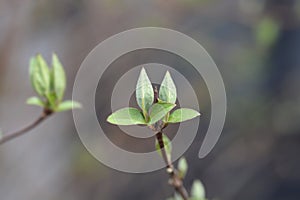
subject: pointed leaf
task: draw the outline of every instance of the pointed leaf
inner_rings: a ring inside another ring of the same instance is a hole
[[[31,58],[30,63],[30,77],[32,85],[35,91],[41,96],[45,96],[48,92],[50,88],[50,78],[49,69],[47,64],[43,58],[39,53],[35,58]]]
[[[171,76],[169,72],[167,71],[163,80],[160,87],[159,94],[159,98],[164,101],[169,103],[173,103],[173,105],[176,101],[177,95],[176,87]]]
[[[62,65],[59,60],[56,54],[53,54],[52,56],[53,74],[52,79],[53,77],[53,85],[56,96],[58,101],[61,101],[63,98],[66,87],[66,77],[65,72]]]
[[[169,159],[171,158],[172,146],[172,144],[168,137],[168,135],[167,137],[164,133],[163,136],[164,148],[166,152]],[[157,152],[158,152],[160,156],[162,156],[161,149],[159,144],[157,140],[156,141],[155,145]]]
[[[192,109],[185,108],[181,108],[174,111],[174,112],[170,114],[168,121],[168,123],[176,123],[186,121],[194,118],[200,115],[200,113]]]
[[[178,162],[178,169],[180,178],[181,178],[183,179],[186,175],[188,169],[188,165],[186,160],[183,156]]]
[[[43,57],[39,54],[34,58],[30,60],[30,73],[31,81],[32,85],[35,90],[39,95],[44,96],[49,92],[50,86],[50,79],[49,68],[46,62]]]
[[[175,104],[167,103],[156,103],[151,107],[150,116],[150,120],[148,124],[153,124],[160,120],[166,115],[176,106]]]
[[[201,200],[201,199],[205,199],[205,190],[203,184],[202,185],[201,181],[197,180],[195,180],[192,187],[191,192],[191,196],[194,198]]]
[[[43,85],[43,81],[41,79],[38,75],[39,73],[38,66],[37,62],[36,57],[32,57],[30,60],[30,66],[29,71],[31,83],[34,90],[41,96],[45,95],[44,94],[44,90],[45,90]]]
[[[118,110],[110,115],[107,119],[107,121],[113,124],[120,125],[131,125],[142,124],[146,124],[146,122],[143,115],[138,109],[134,108],[125,108]]]
[[[36,97],[30,97],[27,101],[26,103],[30,105],[34,105],[38,106],[43,107],[46,105],[44,103],[40,98]]]
[[[74,109],[80,108],[82,107],[80,103],[74,101],[68,100],[69,101],[65,101],[59,104],[57,108],[54,110],[57,112],[61,112]]]
[[[153,103],[154,99],[154,93],[152,85],[150,81],[144,68],[142,68],[142,69],[139,76],[136,87],[136,99],[139,106],[142,110],[145,117],[145,118],[149,115],[147,114],[149,110],[149,109]]]

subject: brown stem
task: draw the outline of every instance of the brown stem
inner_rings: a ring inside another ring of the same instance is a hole
[[[159,144],[161,150],[162,156],[166,165],[166,168],[168,173],[170,177],[170,182],[169,182],[174,188],[181,196],[184,200],[188,200],[189,197],[188,196],[187,190],[185,188],[181,179],[178,175],[170,159],[167,155],[167,153],[164,147],[163,137],[163,133],[161,131],[156,134],[156,137]]]
[[[178,175],[175,168],[174,167],[170,158],[171,157],[168,157],[165,147],[163,139],[163,135],[162,130],[168,125],[166,124],[161,124],[157,123],[150,127],[153,131],[157,132],[156,133],[156,138],[159,144],[163,159],[166,165],[166,169],[170,177],[169,183],[173,186],[177,193],[179,193],[183,200],[188,200],[189,197],[187,191],[184,186],[182,180]],[[155,85],[154,90],[154,103],[157,103],[158,101],[158,89]]]
[[[0,140],[0,145],[6,142],[11,140],[12,139],[22,135],[27,132],[34,128],[44,121],[46,119],[52,114],[52,111],[48,110],[45,109],[41,116],[33,122],[25,127],[17,131],[10,133],[4,135]]]

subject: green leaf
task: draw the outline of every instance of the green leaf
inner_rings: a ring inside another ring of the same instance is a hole
[[[26,103],[30,105],[34,105],[42,107],[46,106],[45,105],[45,104],[40,98],[36,97],[31,97],[29,98],[28,98]]]
[[[82,107],[80,103],[74,101],[68,100],[69,101],[65,101],[59,104],[55,110],[55,112],[61,112],[73,109],[81,108]]]
[[[191,192],[191,196],[194,198],[201,200],[201,199],[205,199],[205,190],[203,185],[200,180],[195,180],[192,186]]]
[[[107,119],[107,121],[113,124],[120,125],[131,125],[142,124],[146,124],[146,122],[143,115],[138,109],[134,108],[125,108],[118,110],[110,115]]]
[[[32,85],[35,91],[41,96],[45,96],[48,92],[50,88],[50,78],[49,69],[47,64],[43,58],[39,53],[35,58],[31,58],[30,63],[30,77]]]
[[[178,162],[178,165],[179,177],[183,179],[186,175],[188,169],[188,165],[186,160],[183,156]]]
[[[194,118],[201,115],[200,114],[200,113],[192,109],[185,108],[181,108],[174,111],[174,112],[170,114],[168,121],[168,123],[176,123],[186,121]]]
[[[173,81],[169,72],[170,71],[167,71],[163,80],[160,87],[159,94],[159,98],[163,101],[167,102],[168,103],[173,103],[173,105],[176,101],[177,95],[176,87]]]
[[[30,77],[32,85],[35,91],[41,96],[45,96],[49,90],[50,80],[49,74],[49,70],[47,64],[41,55],[37,55],[36,57],[30,59]]]
[[[148,124],[153,124],[160,120],[170,112],[176,105],[175,104],[167,103],[156,103],[151,107],[150,116],[150,120]]]
[[[66,77],[65,72],[61,63],[58,58],[56,54],[53,54],[52,57],[53,74],[52,79],[53,77],[53,85],[54,91],[56,95],[58,101],[60,102],[63,98],[66,87]]]
[[[172,144],[168,137],[164,134],[163,133],[163,138],[164,148],[166,152],[169,159],[171,159],[172,145]],[[162,156],[161,149],[159,144],[157,140],[156,141],[155,145],[157,152],[158,152],[160,156]]]
[[[142,68],[142,69],[139,76],[136,87],[136,99],[139,106],[142,109],[144,117],[147,118],[149,109],[153,103],[154,99],[154,93],[152,85],[150,81],[144,68]]]

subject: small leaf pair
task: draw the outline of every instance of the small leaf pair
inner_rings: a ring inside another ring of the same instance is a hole
[[[176,123],[185,121],[196,117],[200,115],[200,113],[196,111],[191,109],[183,108],[176,110],[170,114],[170,111],[176,106],[175,101],[176,103],[177,94],[176,87],[173,81],[169,72],[167,71],[161,85],[158,96],[158,102],[153,105],[154,99],[154,93],[152,85],[144,68],[142,68],[137,82],[136,89],[136,97],[137,103],[141,109],[141,112],[137,109],[133,108],[124,108],[117,111],[110,115],[107,119],[107,121],[113,124],[122,125],[131,125],[142,124],[151,125],[163,119],[163,123]]]
[[[136,99],[137,103],[141,109],[141,111],[137,109],[133,108],[124,108],[117,111],[110,115],[107,119],[107,121],[113,124],[122,125],[131,125],[142,124],[149,125],[154,124],[161,119],[175,107],[175,101],[171,103],[160,101],[157,103],[153,104],[154,100],[154,93],[152,85],[144,68],[142,68],[137,82],[136,89]]]
[[[66,101],[62,102],[64,95],[66,87],[66,77],[65,72],[61,63],[55,53],[52,56],[52,68],[49,68],[48,65],[42,56],[40,54],[30,59],[30,67],[29,71],[31,83],[33,88],[39,97],[32,97],[27,100],[27,104],[39,106],[54,112],[60,112],[72,109],[73,108],[79,108],[82,106],[78,102],[70,101]]]

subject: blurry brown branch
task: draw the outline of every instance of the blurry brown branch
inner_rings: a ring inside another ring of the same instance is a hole
[[[50,116],[52,113],[52,111],[48,110],[45,109],[40,117],[35,120],[35,121],[23,128],[17,131],[11,133],[5,134],[0,139],[0,145],[17,137],[22,135],[31,130],[37,126]]]

